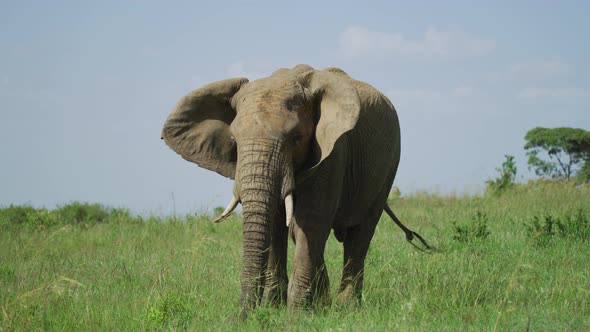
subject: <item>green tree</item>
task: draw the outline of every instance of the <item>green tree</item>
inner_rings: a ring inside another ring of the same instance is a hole
[[[514,156],[510,155],[505,155],[506,160],[502,164],[502,168],[495,168],[500,173],[498,178],[486,181],[487,187],[488,192],[495,194],[499,194],[506,190],[514,185],[516,177],[517,169],[514,159]]]
[[[588,174],[590,155],[590,132],[582,129],[565,127],[555,128],[545,128],[537,127],[527,132],[525,137],[526,143],[524,147],[527,152],[529,168],[534,169],[537,176],[545,176],[553,178],[564,178],[568,179],[577,174],[583,176],[584,172],[579,171],[585,168]],[[548,158],[544,158],[545,154]]]

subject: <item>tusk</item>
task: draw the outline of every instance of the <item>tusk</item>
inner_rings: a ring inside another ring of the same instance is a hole
[[[238,200],[235,195],[232,198],[232,199],[226,208],[221,215],[217,217],[214,221],[216,223],[218,223],[222,221],[226,218],[233,212],[236,207],[238,203]]]
[[[285,197],[286,221],[287,228],[288,227],[289,227],[292,221],[293,215],[293,198],[292,194],[290,194]]]

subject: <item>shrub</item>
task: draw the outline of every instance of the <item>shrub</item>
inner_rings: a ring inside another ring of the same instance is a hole
[[[453,239],[459,242],[467,243],[485,239],[491,234],[488,228],[487,224],[488,218],[486,214],[480,211],[477,211],[470,221],[461,225],[457,225],[454,221],[453,225],[454,231]]]
[[[212,217],[215,218],[221,215],[225,210],[225,208],[220,206],[217,207],[213,209],[213,213]]]
[[[393,186],[388,197],[388,201],[396,201],[400,199],[402,195],[401,191],[398,186]]]
[[[540,217],[535,215],[529,224],[525,224],[528,234],[533,237],[536,246],[544,247],[554,242],[557,238],[568,239],[579,241],[586,241],[590,240],[590,217],[583,209],[579,209],[575,213],[562,217],[558,217],[548,214]]]
[[[189,321],[190,323],[191,315],[191,311],[186,303],[186,298],[173,294],[168,294],[157,304],[150,307],[147,316],[148,323],[151,325],[160,327],[166,324],[171,324],[177,327],[186,326]]]
[[[0,208],[0,226],[17,225],[26,225],[34,227],[43,227],[61,224],[87,224],[110,223],[142,223],[144,219],[138,216],[133,216],[128,209],[118,208],[110,208],[100,204],[92,204],[86,203],[74,202],[72,203],[60,206],[56,209],[51,211],[44,208],[36,208],[29,206],[19,206],[11,205],[4,208]]]
[[[53,213],[43,208],[37,209],[30,206],[19,206],[11,205],[4,208],[0,208],[0,225],[20,225],[43,226],[47,226],[59,224],[59,218]]]
[[[104,223],[109,221],[110,214],[107,208],[99,204],[92,204],[86,203],[74,202],[59,207],[55,212],[60,216],[62,223],[67,224],[97,223]]]
[[[579,209],[574,213],[566,216],[563,223],[560,228],[560,232],[563,237],[569,238],[581,241],[586,241],[590,240],[590,215],[588,215],[586,211],[582,209]]]
[[[530,224],[526,225],[527,231],[533,238],[536,246],[545,246],[551,242],[553,238],[556,233],[555,220],[552,215],[547,215],[542,217],[534,216]]]
[[[486,181],[487,189],[486,187],[486,192],[496,195],[498,195],[510,188],[514,186],[516,177],[517,169],[514,159],[514,156],[509,155],[505,155],[506,160],[502,164],[502,168],[495,168],[500,173],[498,178]]]

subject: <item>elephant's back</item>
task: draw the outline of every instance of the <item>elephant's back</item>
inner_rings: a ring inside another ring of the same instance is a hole
[[[382,93],[368,83],[354,79],[341,69],[335,67],[331,67],[324,70],[339,76],[340,80],[345,80],[351,83],[356,89],[361,102],[361,112],[360,116],[371,119],[374,118],[378,121],[385,120],[389,120],[385,125],[389,124],[387,130],[395,130],[399,131],[399,125],[395,108],[389,99]]]
[[[362,161],[363,166],[370,169],[369,173],[375,173],[383,175],[387,178],[395,175],[399,161],[401,145],[400,128],[399,121],[396,110],[391,102],[387,97],[367,83],[355,80],[353,80],[361,101],[361,109],[358,122],[353,135],[356,144],[361,147],[356,153]]]

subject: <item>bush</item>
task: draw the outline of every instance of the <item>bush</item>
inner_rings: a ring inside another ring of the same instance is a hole
[[[486,214],[478,210],[468,223],[457,225],[454,221],[453,225],[454,231],[453,239],[459,242],[467,243],[485,239],[491,234],[488,228],[487,224],[488,218]]]
[[[400,199],[402,195],[401,191],[398,186],[393,186],[388,197],[388,201],[396,201]]]
[[[559,238],[580,241],[586,241],[590,240],[590,217],[583,209],[579,209],[577,212],[560,218],[549,214],[540,217],[535,215],[529,224],[525,224],[528,234],[533,237],[536,246],[544,247],[552,243]]]
[[[19,206],[11,205],[4,208],[0,208],[0,225],[26,225],[34,227],[42,227],[63,224],[87,224],[110,223],[140,223],[144,220],[138,216],[133,216],[129,210],[120,208],[111,208],[98,204],[92,204],[86,203],[74,202],[59,207],[50,211],[44,208],[36,208],[29,206]]]
[[[534,216],[530,224],[526,225],[527,231],[533,238],[536,246],[545,246],[551,242],[553,238],[556,233],[556,227],[554,227],[556,223],[555,219],[551,215],[547,215],[542,217]]]
[[[560,233],[563,237],[570,238],[576,240],[582,241],[586,241],[590,240],[590,216],[582,209],[578,209],[576,213],[568,215],[564,218],[564,222],[560,227]]]
[[[0,209],[0,225],[20,225],[43,226],[47,226],[59,224],[59,219],[56,214],[43,208],[37,209],[30,206],[19,206],[12,205]]]
[[[487,189],[486,187],[486,192],[496,195],[498,195],[505,191],[514,186],[516,177],[517,169],[514,159],[514,156],[509,155],[505,155],[506,160],[502,164],[502,168],[495,168],[500,173],[498,178],[486,181]]]
[[[61,206],[55,211],[60,217],[61,222],[65,224],[99,223],[103,223],[108,222],[110,215],[110,211],[105,207],[99,204],[92,204],[86,203],[74,202],[72,203]]]
[[[75,202],[61,206],[54,212],[60,216],[61,223],[66,224],[93,224],[113,222],[118,223],[138,223],[143,221],[141,217],[133,216],[128,209],[120,208],[112,208],[96,203],[94,204]]]
[[[153,326],[160,327],[166,324],[170,324],[177,327],[185,326],[191,321],[191,311],[186,302],[186,298],[184,297],[173,294],[168,294],[157,304],[150,307],[147,316],[148,324]]]

